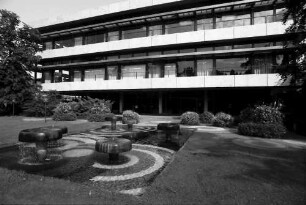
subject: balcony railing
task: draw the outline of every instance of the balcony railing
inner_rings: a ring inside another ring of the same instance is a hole
[[[261,74],[270,74],[275,73],[279,66],[276,66],[264,64],[260,66],[248,66],[244,68],[239,67],[222,67],[212,68],[198,69],[195,73],[195,70],[190,69],[186,69],[179,73],[175,70],[146,71],[137,71],[128,72],[114,73],[106,75],[102,74],[92,74],[88,76],[84,75],[84,81],[93,81],[116,80],[127,80],[131,79],[135,80],[139,79],[162,78],[177,78],[186,77],[205,76],[209,76],[232,75],[238,75]],[[55,76],[53,83],[81,81],[80,77],[76,78],[76,77],[72,78],[62,75],[64,76]],[[51,82],[51,79],[46,79],[46,82]]]

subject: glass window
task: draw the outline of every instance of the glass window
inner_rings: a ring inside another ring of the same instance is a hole
[[[84,38],[80,37],[75,37],[75,46],[83,45],[82,44],[82,39]]]
[[[45,49],[48,50],[52,49],[52,43],[50,40],[49,42],[45,42]]]
[[[130,39],[135,38],[146,37],[146,28],[144,25],[143,27],[127,30],[123,30],[122,33],[122,39]]]
[[[185,32],[194,31],[194,25],[193,21],[189,20],[185,21],[181,21],[177,23],[174,23],[165,25],[165,33],[168,34],[178,33]]]
[[[55,70],[54,73],[54,82],[57,83],[62,82],[62,74],[60,70]]]
[[[104,80],[105,78],[105,69],[101,68],[102,69],[89,69],[85,70],[85,77],[84,81],[91,81]]]
[[[178,67],[177,74],[178,77],[195,76],[195,74],[194,61],[181,61],[177,62]]]
[[[270,55],[255,55],[253,59],[253,66],[252,64],[253,72],[254,74],[267,73],[269,73],[271,71],[273,63],[272,56]]]
[[[135,53],[134,52],[133,57],[141,57],[146,56],[146,53]]]
[[[162,72],[162,66],[163,68],[162,64],[152,63],[148,63],[149,74],[149,78],[160,78],[162,75],[161,76]]]
[[[153,25],[155,26],[150,26],[149,29],[149,36],[162,35],[162,25]]]
[[[148,52],[149,57],[150,56],[153,56],[162,55],[162,52],[160,51],[156,51],[152,52]]]
[[[109,32],[108,35],[108,41],[114,41],[119,40],[119,31],[112,31],[114,32]]]
[[[180,53],[190,53],[195,52],[195,49],[193,48],[189,49],[182,49],[181,48]]]
[[[197,48],[197,52],[204,52],[209,51],[213,51],[213,47],[203,47],[201,48]]]
[[[251,21],[250,17],[252,16],[249,14],[245,14],[233,13],[235,14],[230,14],[224,15],[220,14],[216,15],[216,28],[224,28],[237,26],[241,26],[250,25]]]
[[[116,80],[118,75],[118,66],[109,66],[107,67],[108,73],[108,79],[111,80]]]
[[[271,42],[265,42],[263,43],[255,43],[254,46],[255,48],[260,47],[268,47],[273,46],[273,43]]]
[[[123,79],[136,78],[145,78],[146,65],[126,65],[128,66],[123,66],[121,69],[121,76]]]
[[[67,70],[62,70],[62,82],[70,82],[70,72]]]
[[[50,71],[46,71],[42,74],[44,74],[44,82],[47,83],[51,83],[51,72]]]
[[[162,53],[165,55],[170,54],[174,54],[178,53],[178,50],[167,50]]]
[[[249,71],[250,65],[251,63],[249,58],[229,58],[225,59],[216,59],[216,74],[219,75],[230,75],[247,74]]]
[[[252,44],[241,44],[239,45],[234,45],[234,49],[241,49],[248,48],[252,48]]]
[[[212,75],[213,69],[213,59],[205,59],[203,60],[197,60],[197,76],[203,76]]]
[[[254,24],[260,24],[264,23],[273,22],[271,21],[274,20],[269,17],[267,16],[272,16],[273,14],[273,10],[268,10],[264,11],[258,11],[254,12]]]
[[[215,50],[231,50],[232,49],[232,45],[227,45],[229,46],[219,46],[215,47]]]
[[[170,77],[176,77],[176,64],[174,63],[170,63],[172,64],[165,64],[164,69],[164,76],[165,78]]]
[[[76,82],[80,82],[81,80],[81,71],[79,70],[74,70],[74,77],[73,81]]]
[[[102,32],[101,34],[97,34],[89,35],[85,36],[85,44],[89,44],[100,43],[105,41],[104,39],[104,35]]]
[[[115,56],[107,56],[107,60],[114,60],[119,58],[119,56],[117,55],[113,55]]]
[[[127,58],[131,58],[132,56],[132,54],[122,54],[124,55],[120,55],[120,59]]]
[[[55,48],[60,48],[71,47],[75,46],[75,40],[74,38],[70,38],[68,39],[64,39],[55,41]]]
[[[197,30],[204,30],[213,29],[213,18],[206,18],[204,19],[198,19],[197,22]]]

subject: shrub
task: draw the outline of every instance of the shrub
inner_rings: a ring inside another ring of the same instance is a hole
[[[53,120],[58,121],[73,121],[77,119],[77,117],[75,113],[72,110],[71,105],[70,107],[69,103],[60,103],[54,110]]]
[[[89,114],[87,119],[89,120],[87,121],[94,122],[102,122],[106,121],[106,119],[107,117],[111,117],[115,115],[112,113],[102,113],[104,114],[99,113],[97,114]]]
[[[138,113],[131,110],[125,110],[122,115],[122,122],[123,124],[127,124],[128,121],[132,121],[135,120],[136,124],[139,122],[139,118],[140,118]]]
[[[241,111],[240,116],[242,122],[248,122],[263,123],[267,123],[272,124],[277,123],[282,124],[283,122],[283,116],[281,112],[276,108],[270,106],[264,105],[259,105],[252,108],[247,108]]]
[[[193,112],[186,112],[182,114],[181,117],[181,122],[180,122],[181,124],[190,125],[198,125],[200,123],[199,116],[197,113]]]
[[[77,118],[76,114],[72,112],[64,113],[55,112],[53,116],[53,120],[58,121],[73,121],[77,119]]]
[[[214,126],[223,127],[228,127],[232,125],[233,121],[233,117],[229,114],[227,114],[223,112],[220,112],[216,114],[214,120],[213,119],[213,124]]]
[[[282,124],[276,123],[265,124],[259,123],[248,122],[246,123],[240,123],[238,127],[238,130],[239,134],[251,136],[254,136],[266,138],[281,138],[285,135],[286,131],[286,129]]]
[[[211,112],[205,111],[204,113],[200,114],[200,120],[202,123],[206,123],[211,124],[213,123],[214,116]]]

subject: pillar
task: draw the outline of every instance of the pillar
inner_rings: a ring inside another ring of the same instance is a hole
[[[119,113],[122,113],[123,112],[124,98],[123,92],[120,92],[119,106]]]
[[[204,111],[208,111],[208,96],[207,91],[204,91]]]
[[[164,104],[162,103],[163,99],[162,96],[163,98],[162,93],[163,92],[159,92],[158,102],[159,114],[162,114],[163,112],[162,106]]]

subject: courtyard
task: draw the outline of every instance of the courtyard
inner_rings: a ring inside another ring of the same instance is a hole
[[[102,189],[98,186],[83,182],[39,175],[17,170],[7,169],[1,164],[0,172],[1,182],[0,193],[1,203],[26,204],[151,204],[305,204],[306,180],[305,176],[306,170],[305,158],[306,154],[306,142],[304,138],[289,132],[284,139],[267,139],[238,135],[236,128],[220,128],[202,124],[198,126],[187,126],[181,125],[181,129],[192,129],[193,133],[182,147],[176,151],[167,165],[157,174],[153,177],[148,186],[124,192],[117,192],[110,189]],[[108,122],[90,122],[83,120],[55,122],[48,118],[46,124],[43,118],[30,118],[18,116],[18,117],[0,117],[1,131],[1,151],[18,142],[18,134],[22,129],[54,125],[68,127],[68,134],[64,136],[64,140],[80,134],[88,133],[110,123]],[[159,122],[179,122],[179,118],[170,116],[141,116],[138,127],[150,126],[155,128]]]

